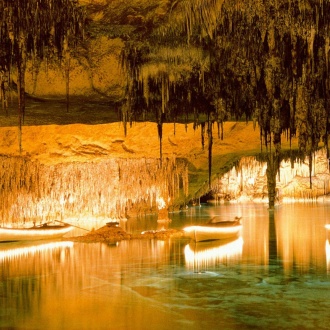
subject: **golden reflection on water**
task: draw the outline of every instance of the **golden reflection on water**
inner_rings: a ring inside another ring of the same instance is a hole
[[[324,226],[327,220],[327,214],[323,208],[315,208],[311,211],[308,211],[307,208],[299,208],[292,205],[285,208],[285,213],[280,208],[276,215],[276,233],[278,256],[282,261],[284,272],[288,273],[295,269],[301,272],[308,272],[312,266],[314,268],[324,268],[326,258],[325,251],[325,244],[327,237],[327,231]]]
[[[255,264],[260,265],[268,265],[269,261],[269,224],[268,213],[266,209],[250,208],[244,210],[242,235],[244,242],[243,255],[245,260],[247,260],[252,256]]]
[[[244,243],[242,248],[241,269],[251,263],[267,267],[272,262],[278,262],[282,265],[284,273],[289,273],[293,270],[297,270],[300,272],[308,272],[311,268],[318,269],[324,269],[328,258],[326,254],[325,246],[327,238],[330,239],[330,230],[326,230],[329,208],[327,205],[304,204],[295,204],[279,205],[273,210],[268,210],[267,206],[257,205],[236,205],[222,205],[211,210],[215,214],[241,214],[243,227],[241,233]]]
[[[190,269],[196,272],[202,271],[207,269],[212,266],[222,263],[228,265],[232,262],[236,262],[240,260],[242,254],[243,242],[242,236],[238,238],[233,240],[217,240],[206,242],[192,242],[186,245],[184,250],[186,266]]]
[[[275,209],[272,214],[266,208],[250,206],[239,211],[239,206],[228,208],[221,206],[221,212],[231,212],[230,218],[241,212],[243,227],[240,238],[230,241],[216,241],[205,243],[195,243],[184,240],[142,240],[122,241],[117,244],[109,245],[100,243],[90,244],[61,241],[55,242],[36,242],[32,244],[13,243],[0,244],[0,327],[7,328],[56,329],[111,329],[111,325],[116,329],[166,329],[171,328],[182,329],[190,321],[203,322],[207,320],[206,328],[217,328],[219,318],[225,315],[227,306],[231,311],[240,309],[241,313],[234,313],[237,320],[243,312],[242,324],[251,313],[251,306],[258,300],[259,315],[267,315],[272,305],[279,309],[285,299],[294,299],[289,307],[300,313],[295,319],[300,320],[304,309],[309,309],[311,304],[300,309],[298,294],[304,304],[310,301],[305,290],[314,286],[311,277],[318,278],[330,272],[330,242],[329,231],[325,227],[328,212],[326,208],[286,207]],[[302,278],[282,289],[282,275],[293,274],[295,270],[309,274],[307,286]],[[222,276],[209,278],[199,274],[191,274],[191,270],[201,272],[210,268],[217,274],[221,268]],[[272,274],[265,274],[273,260],[277,261]],[[279,304],[276,299],[283,296],[287,290],[292,290]],[[207,300],[213,297],[212,308]],[[324,291],[323,286],[319,291],[320,298]],[[223,313],[213,313],[217,309],[222,309]],[[317,299],[312,296],[311,305]],[[160,223],[154,222],[155,230]],[[251,296],[250,305],[246,302]]]
[[[27,257],[33,257],[37,253],[43,253],[60,248],[72,248],[74,243],[71,241],[67,241],[49,242],[39,241],[41,242],[26,243],[22,246],[15,244],[10,243],[6,245],[6,243],[3,244],[0,249],[0,261],[8,259],[13,260],[14,258]]]
[[[160,291],[156,286],[150,286],[154,281],[151,273],[156,269],[168,264],[170,259],[176,264],[181,262],[180,257],[172,248],[169,241],[124,241],[119,244],[109,245],[99,243],[91,244],[61,242],[22,247],[13,244],[11,250],[0,246],[1,252],[0,267],[1,271],[0,280],[4,283],[0,288],[0,311],[1,317],[0,326],[9,322],[13,312],[16,316],[15,323],[22,326],[27,323],[33,329],[37,328],[58,329],[104,329],[104,325],[114,321],[118,327],[126,328],[126,317],[134,318],[136,322],[143,322],[148,319],[151,327],[158,323],[160,319],[165,318],[164,313],[147,300]],[[172,282],[168,281],[168,290]]]
[[[326,241],[325,251],[326,249],[326,253],[327,269],[328,273],[330,273],[330,243],[328,238]]]

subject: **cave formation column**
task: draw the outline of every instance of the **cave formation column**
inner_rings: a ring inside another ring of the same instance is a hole
[[[278,169],[278,158],[274,152],[270,152],[269,154],[268,152],[267,163],[267,168],[266,172],[267,180],[268,195],[269,201],[269,208],[272,209],[274,208],[276,199],[276,177]]]
[[[17,66],[17,81],[18,103],[18,126],[19,134],[18,132],[19,146],[19,152],[22,153],[22,128],[24,119],[25,107],[25,82],[26,60],[26,41],[24,33],[20,31],[17,42],[18,46],[18,51],[16,60]]]
[[[271,132],[270,137],[272,137],[272,141],[270,141],[270,145],[274,145],[274,150],[270,149],[268,153],[267,160],[267,168],[266,172],[267,178],[267,183],[269,202],[269,208],[272,209],[274,208],[276,199],[276,177],[279,170],[281,149],[281,136],[280,113],[280,100],[278,97],[274,97],[273,101],[271,105],[272,109],[273,117],[270,122]]]

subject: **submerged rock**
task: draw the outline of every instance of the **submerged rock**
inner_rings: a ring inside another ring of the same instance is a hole
[[[93,243],[99,242],[114,243],[122,240],[141,239],[159,239],[163,240],[174,237],[179,238],[183,237],[184,233],[183,230],[170,229],[154,230],[145,231],[140,234],[130,234],[124,231],[121,227],[117,226],[110,226],[106,225],[96,230],[94,230],[83,236],[73,238],[73,240],[78,242]]]
[[[132,235],[126,232],[120,227],[112,226],[108,226],[106,225],[96,230],[92,230],[92,231],[83,236],[80,236],[73,238],[74,241],[91,243],[96,242],[104,242],[111,243],[123,240],[127,240],[131,239]]]
[[[145,231],[138,235],[134,235],[133,239],[134,238],[147,239],[160,239],[162,240],[167,239],[172,237],[176,238],[180,238],[183,237],[184,233],[184,231],[183,230],[171,229],[162,229],[160,230],[153,230]]]

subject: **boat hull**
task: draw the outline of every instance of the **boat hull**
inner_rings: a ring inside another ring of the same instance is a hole
[[[0,242],[19,241],[23,241],[40,240],[61,238],[63,236],[73,229],[73,227],[69,225],[62,226],[47,226],[27,228],[6,228],[0,227]]]
[[[191,226],[184,228],[185,235],[190,238],[197,242],[200,242],[214,240],[223,240],[237,237],[239,235],[242,225],[240,224],[236,224],[232,225],[199,225]]]

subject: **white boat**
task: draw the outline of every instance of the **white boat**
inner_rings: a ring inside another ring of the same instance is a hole
[[[212,220],[208,223],[204,225],[197,225],[189,226],[184,228],[185,236],[189,237],[195,241],[198,242],[211,240],[228,239],[233,238],[238,236],[242,227],[242,225],[239,218],[235,218],[235,221],[225,221],[213,222]]]
[[[59,225],[54,225],[44,224],[40,226],[35,226],[28,228],[16,228],[0,227],[0,242],[21,241],[41,240],[50,239],[60,238],[73,229],[71,225],[67,224]]]

